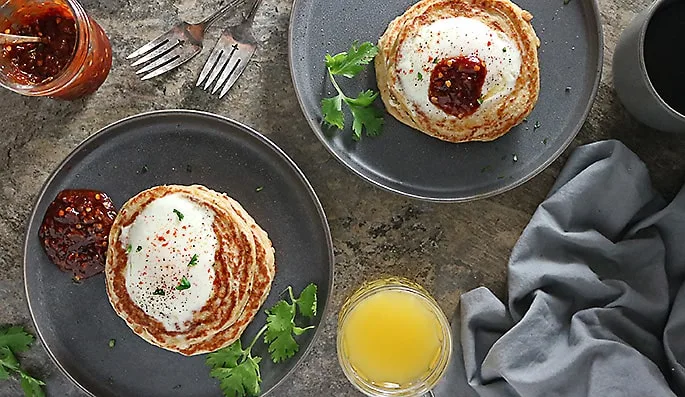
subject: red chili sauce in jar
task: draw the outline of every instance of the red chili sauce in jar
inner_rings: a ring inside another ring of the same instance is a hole
[[[76,0],[12,0],[9,13],[0,17],[0,32],[11,34],[36,36],[44,40],[40,43],[18,44],[6,44],[0,50],[0,78],[3,86],[21,94],[33,96],[45,96],[63,99],[76,99],[95,92],[107,78],[112,64],[111,44],[102,28],[90,17]]]
[[[75,281],[90,277],[103,271],[108,247],[108,238],[110,230],[117,212],[111,200],[105,193],[92,190],[63,190],[48,207],[39,231],[41,242],[50,260],[62,270],[66,272],[72,272]]]
[[[16,71],[12,77],[27,84],[41,84],[51,80],[66,68],[71,61],[74,53],[77,39],[76,23],[73,17],[63,8],[52,8],[43,14],[27,15],[16,29],[9,28],[5,29],[4,33],[26,36],[41,37],[44,41],[40,43],[33,43],[6,45],[3,49],[3,56],[10,60]]]
[[[487,72],[485,63],[474,55],[469,55],[443,59],[438,62],[431,73],[429,92],[429,98],[432,103],[450,115],[462,118],[475,113],[481,105],[482,99],[482,89]]]

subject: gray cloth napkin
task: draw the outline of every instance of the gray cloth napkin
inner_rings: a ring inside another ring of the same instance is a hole
[[[685,189],[668,205],[653,188],[645,165],[633,153],[618,141],[603,141],[578,148],[572,154],[546,200],[540,205],[513,250],[508,267],[508,301],[505,305],[483,286],[461,296],[460,312],[453,322],[455,346],[452,362],[444,379],[434,391],[436,396],[475,397],[542,397],[685,396],[685,248]]]

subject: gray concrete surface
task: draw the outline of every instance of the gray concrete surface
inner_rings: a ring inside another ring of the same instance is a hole
[[[332,305],[336,312],[346,297],[361,283],[387,274],[414,277],[431,291],[450,317],[457,305],[460,294],[482,284],[505,296],[506,264],[511,249],[538,204],[543,200],[569,153],[570,149],[546,171],[521,187],[494,198],[466,204],[438,205],[408,200],[376,189],[351,175],[327,153],[310,130],[296,102],[287,64],[287,31],[291,5],[289,0],[265,0],[257,16],[257,34],[263,44],[238,84],[222,102],[194,87],[194,81],[208,50],[173,74],[141,84],[123,58],[137,46],[160,33],[175,19],[197,20],[215,8],[219,0],[83,0],[84,6],[105,29],[113,41],[114,65],[108,80],[94,96],[74,102],[27,98],[5,91],[0,92],[0,239],[0,324],[20,324],[33,328],[24,297],[21,248],[25,222],[36,194],[52,169],[81,141],[100,128],[123,117],[155,109],[184,108],[205,110],[234,118],[257,128],[283,148],[307,174],[319,195],[328,215],[335,245],[336,281]],[[673,197],[685,179],[685,137],[663,134],[641,126],[629,116],[619,102],[612,87],[611,61],[616,39],[635,14],[649,4],[649,0],[600,0],[605,36],[605,68],[598,96],[589,118],[572,146],[608,138],[620,139],[641,156],[648,165],[657,188],[667,197]],[[332,312],[323,322],[325,333],[294,375],[275,391],[274,396],[358,396],[338,368],[334,344],[336,319]],[[82,396],[51,362],[39,343],[21,358],[33,374],[51,383],[57,396]],[[22,396],[18,381],[0,381],[0,396]]]

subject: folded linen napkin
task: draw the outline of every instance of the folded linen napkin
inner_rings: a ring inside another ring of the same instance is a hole
[[[448,373],[435,391],[435,396],[476,397],[542,397],[685,396],[685,242],[685,189],[668,205],[653,188],[645,166],[634,153],[618,141],[603,141],[578,148],[572,154],[546,200],[540,205],[513,250],[508,267],[508,303],[503,305],[488,289],[481,287],[461,296],[460,312],[453,322],[455,349]]]

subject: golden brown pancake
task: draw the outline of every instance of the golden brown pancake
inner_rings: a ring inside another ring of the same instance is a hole
[[[388,112],[401,122],[434,137],[450,142],[491,141],[505,134],[531,112],[538,98],[539,88],[539,70],[537,52],[539,41],[530,22],[533,16],[508,0],[421,0],[392,22],[379,41],[379,54],[375,60],[376,75],[381,95]],[[449,81],[437,72],[438,65],[452,71],[454,79]],[[481,76],[484,81],[481,92],[477,90],[476,83]],[[463,59],[471,60],[476,59],[482,62],[466,63]]]
[[[152,344],[187,355],[201,354],[219,349],[238,339],[268,294],[275,270],[273,249],[267,235],[238,203],[228,197],[201,186],[173,186],[155,187],[140,193],[125,204],[115,220],[110,236],[106,270],[107,292],[113,307],[135,333]]]

